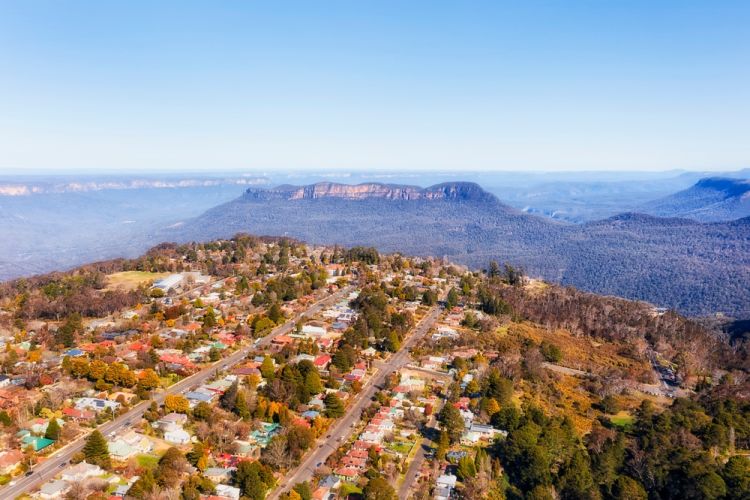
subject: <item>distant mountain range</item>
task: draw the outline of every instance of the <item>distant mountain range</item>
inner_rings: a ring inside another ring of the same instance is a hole
[[[690,220],[629,213],[590,223],[575,225],[540,217],[509,207],[474,183],[449,182],[427,188],[390,184],[367,183],[355,185],[321,183],[304,186],[282,186],[272,189],[250,188],[239,198],[211,209],[194,219],[160,232],[157,239],[180,241],[214,239],[244,232],[266,235],[286,235],[310,242],[350,245],[372,245],[385,252],[402,251],[409,254],[442,256],[473,266],[485,266],[492,259],[524,267],[529,274],[594,292],[644,300],[693,315],[721,312],[740,317],[750,316],[750,217],[730,222],[705,224]]]
[[[56,180],[19,179],[17,178],[7,179],[0,176],[0,196],[25,196],[49,194],[84,193],[90,192],[124,190],[163,189],[207,188],[226,186],[249,186],[267,184],[269,179],[261,177],[199,178],[165,177],[161,178],[147,177],[136,178],[107,176],[91,178],[76,179],[64,178]]]
[[[750,180],[719,177],[712,177],[700,180],[694,185],[687,189],[648,203],[640,207],[643,212],[662,217],[683,217],[705,222],[727,221],[750,216]]]
[[[14,277],[67,269],[89,262],[120,257],[135,257],[159,242],[154,235],[159,229],[188,217],[194,217],[216,205],[233,199],[242,194],[247,185],[232,183],[197,185],[188,182],[166,188],[161,182],[153,184],[137,182],[95,180],[81,183],[0,182],[11,194],[0,195],[0,280]]]

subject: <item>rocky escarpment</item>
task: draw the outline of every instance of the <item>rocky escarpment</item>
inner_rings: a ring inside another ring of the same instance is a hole
[[[531,275],[599,293],[643,300],[691,314],[703,315],[719,311],[742,318],[750,315],[750,225],[740,221],[710,224],[677,218],[664,219],[642,214],[625,214],[601,221],[581,225],[565,224],[523,213],[504,204],[473,183],[449,183],[425,188],[376,184],[347,185],[323,183],[304,187],[282,186],[269,190],[250,189],[242,197],[211,209],[199,217],[164,233],[162,240],[177,241],[206,240],[228,237],[240,232],[293,237],[313,244],[372,245],[383,251],[443,257],[474,267],[485,266],[492,259],[522,267]]]
[[[477,184],[468,182],[457,182],[440,184],[425,188],[415,186],[374,183],[366,183],[353,185],[325,182],[304,186],[283,185],[272,189],[263,189],[251,188],[246,191],[245,197],[249,199],[264,200],[278,199],[289,200],[306,200],[328,198],[351,200],[377,199],[414,201],[419,200],[433,200],[498,201],[495,197],[485,191]]]

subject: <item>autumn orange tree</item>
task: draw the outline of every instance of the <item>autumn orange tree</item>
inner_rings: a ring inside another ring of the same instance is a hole
[[[172,412],[183,413],[187,413],[189,410],[189,404],[188,399],[181,395],[167,395],[165,398],[164,405],[167,411]]]

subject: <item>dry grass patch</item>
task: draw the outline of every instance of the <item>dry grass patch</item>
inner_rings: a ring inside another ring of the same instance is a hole
[[[549,331],[531,324],[523,323],[513,328],[513,332],[529,339],[538,344],[545,342],[555,345],[561,350],[563,357],[559,364],[573,368],[599,373],[610,368],[621,369],[633,374],[637,374],[650,371],[650,367],[647,361],[634,359],[621,355],[624,346],[615,342],[598,342],[586,337],[577,337],[564,330]]]
[[[107,283],[107,288],[111,289],[132,290],[143,284],[148,284],[167,276],[171,273],[157,273],[137,271],[126,271],[108,275],[106,279]]]

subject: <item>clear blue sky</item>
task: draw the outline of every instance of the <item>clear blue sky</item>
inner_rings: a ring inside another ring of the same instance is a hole
[[[273,169],[397,169],[482,170],[733,169],[750,165],[750,2],[625,0],[484,2],[390,1],[200,1],[68,1],[6,0],[0,3],[0,169],[264,170]]]

